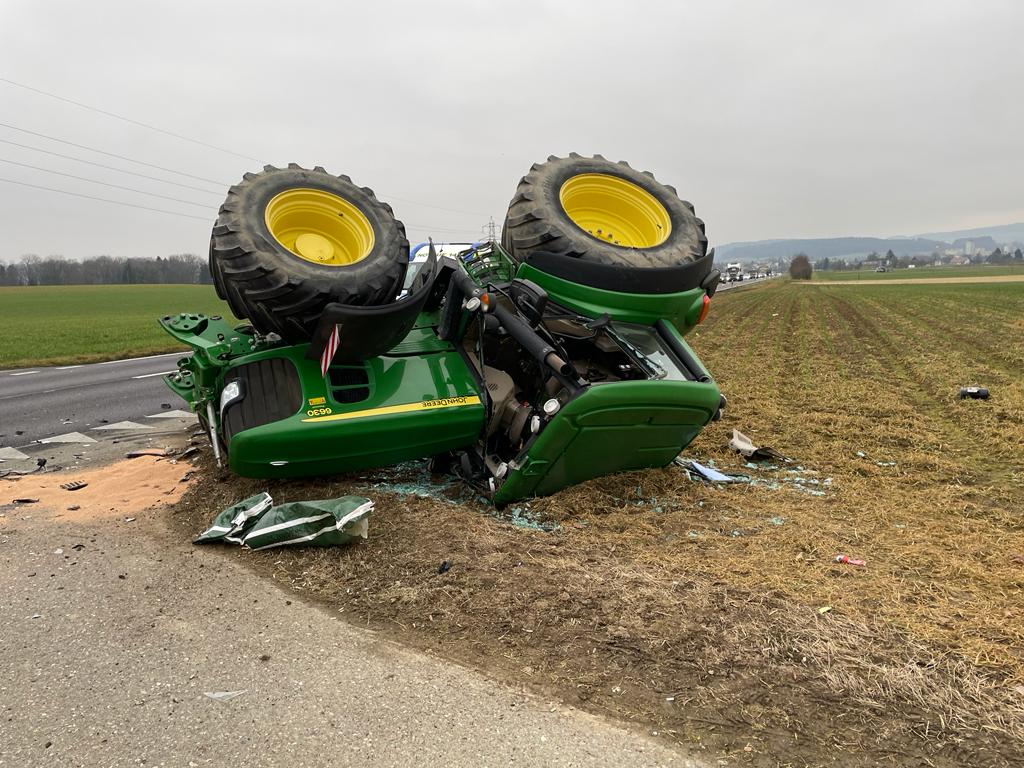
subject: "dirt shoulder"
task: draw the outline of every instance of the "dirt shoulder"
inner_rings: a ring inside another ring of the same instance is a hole
[[[985,682],[976,672],[940,667],[904,634],[883,623],[866,623],[837,608],[823,613],[768,584],[756,589],[748,558],[719,550],[717,539],[748,550],[756,539],[785,528],[770,522],[778,514],[792,520],[806,493],[758,488],[714,489],[691,482],[678,467],[597,480],[554,497],[498,513],[415,464],[380,474],[319,482],[212,481],[207,471],[175,510],[174,522],[182,536],[199,531],[217,510],[257,490],[269,489],[277,501],[364,493],[377,502],[368,541],[343,549],[243,553],[240,560],[264,576],[332,609],[357,626],[368,626],[404,644],[426,650],[595,713],[623,719],[717,760],[753,765],[875,765],[880,764],[1009,765],[1020,745],[1007,735],[980,729],[989,707],[1007,706],[1007,698],[958,699],[951,686]],[[828,554],[820,551],[790,565],[795,577],[832,580],[836,590],[857,589],[857,570],[827,564]],[[706,558],[726,558],[725,567],[742,573],[722,579],[722,569],[700,565]],[[947,721],[949,707],[962,707],[969,724]],[[912,664],[894,675],[889,664]]]

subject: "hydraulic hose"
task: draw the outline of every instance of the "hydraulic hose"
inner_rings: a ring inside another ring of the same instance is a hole
[[[526,351],[543,365],[548,367],[563,377],[572,377],[575,373],[573,367],[559,356],[555,349],[515,313],[495,301],[491,303],[490,311],[509,335],[513,337]],[[466,297],[478,297],[487,292],[479,286],[465,272],[456,271],[452,278],[461,293]]]

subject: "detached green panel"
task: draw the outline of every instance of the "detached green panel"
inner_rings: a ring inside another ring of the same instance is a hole
[[[606,313],[614,320],[651,326],[663,317],[682,333],[688,332],[696,323],[703,305],[705,293],[703,287],[677,293],[653,294],[622,293],[577,284],[541,271],[525,263],[518,268],[516,277],[531,280],[543,288],[554,302],[571,309],[587,317],[596,318]]]
[[[568,486],[605,474],[667,465],[690,443],[710,420],[719,406],[719,392],[714,382],[664,381],[617,382],[595,385],[568,403],[537,438],[496,493],[495,503],[504,504],[529,496],[549,494]]]

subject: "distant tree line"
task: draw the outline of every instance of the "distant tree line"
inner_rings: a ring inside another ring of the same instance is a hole
[[[821,271],[838,271],[859,270],[866,267],[873,268],[877,266],[883,266],[891,269],[900,268],[929,266],[938,263],[949,263],[953,257],[935,252],[929,255],[898,256],[890,249],[883,255],[876,252],[869,253],[863,260],[848,260],[841,258],[823,258],[813,263],[813,269]],[[970,263],[975,265],[988,264],[1011,264],[1024,265],[1024,253],[1019,247],[1012,251],[997,247],[989,254],[976,254],[970,257]]]
[[[43,258],[37,255],[27,255],[11,265],[0,262],[0,286],[78,285],[83,284],[208,284],[212,282],[207,261],[194,254],[177,254],[165,257],[147,258],[134,258],[103,256],[92,257],[81,260],[72,260],[57,256]]]

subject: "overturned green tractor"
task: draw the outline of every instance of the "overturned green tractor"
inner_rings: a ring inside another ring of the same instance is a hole
[[[166,379],[170,388],[189,403],[209,433],[218,459],[239,475],[264,478],[337,474],[430,457],[436,470],[454,472],[500,505],[614,472],[667,465],[720,411],[725,399],[683,336],[704,318],[719,279],[701,222],[673,189],[624,164],[572,155],[538,164],[522,179],[509,206],[501,241],[470,244],[454,256],[438,256],[431,242],[410,250],[403,226],[371,191],[317,169],[267,167],[230,189],[211,237],[210,266],[218,294],[245,324],[233,325],[222,318],[185,313],[160,319],[165,331],[194,349]]]

